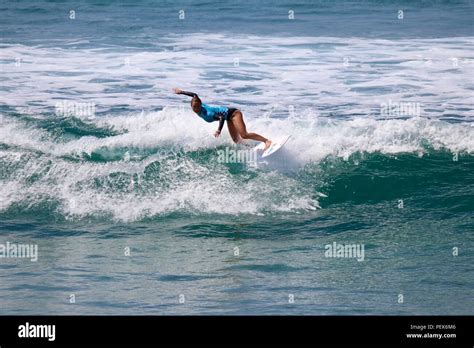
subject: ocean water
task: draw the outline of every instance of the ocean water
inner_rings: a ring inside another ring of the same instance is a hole
[[[0,243],[32,244],[38,246],[38,259],[0,258],[0,314],[137,314],[418,315],[465,315],[474,313],[474,20],[474,1],[267,1],[104,1],[69,1],[0,2]],[[188,98],[171,94],[173,86],[197,92],[206,103],[235,106],[242,110],[248,129],[274,139],[291,134],[289,142],[277,154],[257,163],[222,163],[218,155],[226,150],[248,150],[254,143],[234,146],[226,129],[218,140],[211,136],[217,125],[204,123],[190,110]],[[364,259],[326,257],[326,246],[335,244],[364,246]],[[72,107],[67,114],[58,113],[58,106]],[[409,113],[396,108],[407,105]]]

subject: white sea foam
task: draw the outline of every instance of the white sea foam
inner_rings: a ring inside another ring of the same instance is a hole
[[[336,120],[320,117],[311,112],[283,119],[262,118],[248,121],[248,129],[273,138],[288,134],[293,136],[280,154],[278,161],[270,159],[267,165],[260,169],[247,168],[248,172],[258,174],[247,178],[233,174],[211,154],[215,146],[231,145],[227,132],[218,141],[212,137],[213,126],[202,122],[189,110],[167,108],[163,111],[118,117],[106,117],[92,121],[98,126],[108,126],[124,133],[104,138],[89,136],[65,142],[59,142],[44,130],[36,129],[33,124],[6,117],[1,118],[0,136],[7,148],[0,151],[0,160],[11,174],[4,174],[0,192],[0,210],[4,211],[14,203],[32,206],[46,200],[60,201],[58,210],[63,216],[74,218],[100,214],[109,215],[118,220],[133,221],[144,217],[184,210],[191,213],[258,214],[267,212],[313,210],[319,206],[318,199],[320,194],[283,169],[296,171],[306,164],[317,163],[328,156],[346,158],[357,152],[396,154],[405,152],[422,153],[427,150],[426,145],[439,149],[472,154],[474,150],[474,128],[465,123],[450,123],[422,118],[381,120],[362,118],[351,120]],[[116,149],[159,149],[142,157],[124,156],[119,160],[104,162],[89,161],[86,157],[102,149],[110,152]],[[143,184],[147,167],[159,163],[156,186]],[[211,151],[206,160],[192,157],[192,152],[201,149]],[[124,175],[128,183],[123,187],[113,175]],[[172,151],[183,151],[184,156],[173,157]],[[94,183],[98,180],[106,183],[98,188]],[[69,160],[63,156],[73,156],[79,160]]]
[[[0,103],[17,109],[38,118],[58,116],[39,116],[38,111],[52,111],[57,102],[65,100],[81,103],[94,103],[100,115],[93,120],[85,120],[96,127],[111,127],[121,134],[106,137],[86,136],[72,139],[56,137],[31,121],[0,115],[0,133],[1,139],[0,158],[5,172],[1,179],[0,212],[17,204],[29,207],[47,200],[59,201],[58,212],[69,218],[106,214],[118,220],[130,221],[175,211],[203,213],[256,214],[279,211],[313,210],[319,206],[318,199],[321,194],[289,173],[330,156],[346,159],[358,152],[393,154],[406,152],[422,154],[428,146],[449,151],[473,154],[474,148],[472,77],[474,57],[471,38],[441,39],[381,40],[305,37],[269,37],[210,35],[187,36],[170,37],[173,49],[138,52],[110,48],[84,49],[67,49],[0,44],[3,89],[0,95]],[[173,95],[169,90],[175,86],[198,92],[206,103],[237,106],[242,109],[249,130],[274,139],[288,134],[292,136],[276,160],[269,159],[261,168],[248,168],[248,174],[235,175],[224,165],[212,160],[212,149],[232,143],[226,131],[217,141],[212,136],[215,126],[203,122],[189,109],[189,99]],[[380,105],[389,102],[421,103],[421,116],[404,119],[379,119]],[[143,184],[145,170],[158,162],[156,186]],[[91,161],[88,157],[101,152],[111,153],[118,150],[114,160]],[[193,158],[192,151],[207,150],[208,158],[204,160]],[[121,105],[129,112],[118,113],[110,110]],[[122,175],[128,182],[124,188],[117,176]],[[457,123],[448,123],[438,118],[456,119]],[[185,156],[172,156],[175,151],[184,151]],[[96,181],[105,182],[97,187]]]
[[[105,111],[118,104],[134,110],[154,110],[173,105],[181,105],[188,102],[170,93],[171,88],[177,86],[196,91],[209,103],[235,105],[242,108],[252,117],[258,117],[278,105],[286,111],[292,104],[297,110],[313,107],[327,114],[337,114],[341,116],[378,114],[381,104],[390,101],[420,103],[423,117],[452,117],[465,118],[474,116],[474,103],[472,78],[474,69],[473,37],[450,39],[371,40],[358,38],[229,36],[207,34],[170,37],[174,45],[161,51],[139,52],[101,48],[93,49],[67,49],[1,44],[0,48],[4,91],[0,96],[0,103],[24,107],[29,105],[33,108],[52,107],[60,100],[95,103],[98,111]]]

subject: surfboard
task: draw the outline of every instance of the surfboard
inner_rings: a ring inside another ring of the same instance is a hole
[[[264,143],[261,143],[254,148],[254,150],[260,153],[261,153],[261,157],[264,158],[269,156],[273,154],[283,147],[290,137],[289,135],[284,137],[283,137],[272,142],[272,143],[268,149],[262,153],[263,149],[264,149],[265,145]]]

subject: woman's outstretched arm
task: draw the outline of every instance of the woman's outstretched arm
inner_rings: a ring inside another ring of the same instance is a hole
[[[173,89],[174,93],[179,94],[183,94],[194,98],[196,98],[194,97],[199,98],[197,94],[193,92],[182,91],[181,89],[175,88]]]

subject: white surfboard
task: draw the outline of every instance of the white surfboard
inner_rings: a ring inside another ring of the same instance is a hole
[[[273,141],[269,148],[262,153],[263,149],[264,149],[265,145],[263,142],[258,145],[253,149],[258,152],[259,152],[260,156],[263,158],[267,157],[273,154],[283,147],[290,137],[289,135]]]

